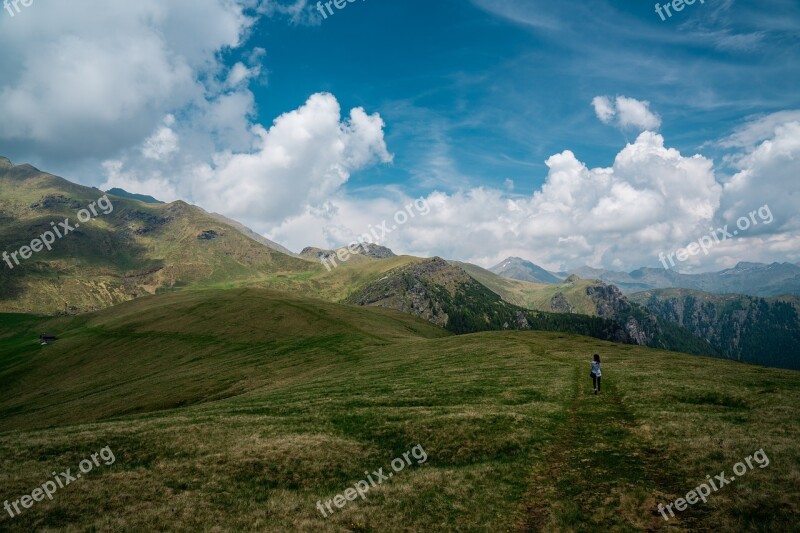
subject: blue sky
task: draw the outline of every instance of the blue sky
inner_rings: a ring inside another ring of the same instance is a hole
[[[681,152],[692,152],[704,143],[723,137],[750,115],[797,108],[800,79],[797,37],[800,7],[796,2],[715,2],[690,6],[663,22],[649,2],[483,2],[410,0],[402,2],[356,2],[315,26],[285,24],[285,19],[266,19],[253,36],[252,43],[268,50],[269,84],[256,90],[262,122],[300,105],[306,96],[323,89],[337,95],[344,108],[359,106],[380,112],[387,122],[387,140],[396,157],[394,168],[362,172],[350,185],[407,181],[409,186],[420,186],[418,175],[432,155],[446,154],[461,179],[451,185],[502,185],[505,179],[513,179],[519,193],[529,194],[542,183],[547,172],[544,159],[568,147],[590,166],[608,166],[624,141],[637,132],[620,132],[597,121],[589,102],[598,94],[621,94],[648,101],[664,119],[663,132]]]
[[[741,261],[799,261],[800,223],[796,156],[800,156],[799,48],[800,4],[790,1],[699,0],[663,22],[652,4],[626,1],[559,2],[532,0],[358,0],[322,20],[315,3],[304,0],[144,0],[138,2],[78,0],[65,7],[52,0],[37,0],[31,7],[0,11],[0,117],[0,153],[89,185],[116,186],[168,200],[183,199],[239,220],[297,251],[307,245],[333,247],[345,244],[418,198],[427,199],[432,212],[404,225],[381,242],[400,252],[468,260],[487,266],[514,254],[558,270],[584,265],[623,269],[658,265],[658,253],[674,251],[755,208],[770,205],[776,220],[678,266],[685,271],[721,269]]]

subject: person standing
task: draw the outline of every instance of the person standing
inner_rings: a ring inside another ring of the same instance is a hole
[[[601,388],[601,363],[599,354],[594,354],[593,362],[592,360],[591,365],[591,374],[594,390],[595,395],[600,394]]]

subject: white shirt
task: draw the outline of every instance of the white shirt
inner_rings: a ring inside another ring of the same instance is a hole
[[[601,363],[596,361],[592,361],[591,364],[591,369],[592,373],[598,377],[601,377],[601,368],[600,370]]]

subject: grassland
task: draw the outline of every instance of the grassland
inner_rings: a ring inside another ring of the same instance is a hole
[[[105,311],[62,319],[0,314],[0,470],[2,474],[0,501],[18,499],[60,472],[107,445],[115,452],[116,463],[100,468],[13,519],[0,514],[1,531],[632,531],[639,530],[796,531],[800,498],[800,382],[796,373],[552,333],[500,332],[454,336],[410,316],[378,309],[343,306],[270,291],[237,289],[176,292],[138,299]],[[656,503],[668,503],[763,447],[772,464],[756,469],[667,524],[656,512]],[[325,520],[315,506],[341,492],[419,443],[430,457],[424,465],[413,465]],[[604,356],[604,395],[591,395],[587,356],[596,351]],[[61,336],[51,346],[40,347],[35,339],[43,329]]]

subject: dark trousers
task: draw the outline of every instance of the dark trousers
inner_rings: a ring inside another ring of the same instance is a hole
[[[593,374],[592,373],[593,388],[597,390],[600,390],[601,386],[601,376],[597,376]]]

